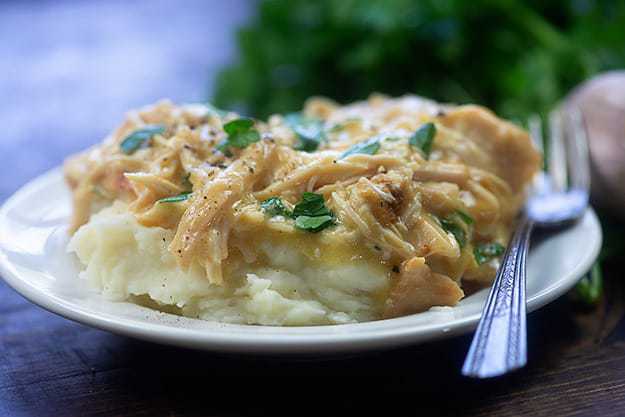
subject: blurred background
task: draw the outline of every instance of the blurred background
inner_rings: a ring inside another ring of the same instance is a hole
[[[600,212],[607,234],[605,256],[623,254],[623,232],[619,221],[613,219],[625,210],[625,148],[625,76],[616,71],[625,67],[625,2],[617,0],[561,0],[557,1],[485,0],[386,0],[250,1],[152,0],[36,1],[0,1],[0,90],[5,98],[0,104],[3,133],[0,139],[0,154],[11,159],[0,179],[0,196],[4,199],[31,178],[61,163],[64,157],[99,141],[121,121],[126,110],[166,97],[178,102],[211,100],[215,105],[263,118],[271,113],[297,110],[310,95],[325,95],[342,102],[365,98],[374,91],[395,95],[414,93],[449,102],[483,104],[523,125],[531,114],[545,115],[575,88],[574,102],[597,117],[591,141],[595,170],[596,203],[613,203],[610,211]],[[580,84],[610,70],[610,75],[578,89]]]
[[[240,0],[217,1],[185,0],[181,1],[153,0],[43,0],[13,1],[1,0],[0,6],[0,91],[4,98],[0,103],[0,118],[4,131],[0,139],[0,155],[13,160],[11,172],[2,172],[0,194],[5,198],[34,176],[60,164],[66,156],[98,142],[122,121],[126,111],[166,97],[178,102],[201,101],[212,95],[214,79],[220,69],[236,57],[235,28],[248,21],[255,8],[255,4]]]

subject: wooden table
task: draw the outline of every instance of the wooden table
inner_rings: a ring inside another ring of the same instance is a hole
[[[625,288],[619,263],[607,266],[607,297],[597,310],[582,312],[565,297],[528,317],[530,366],[516,374],[492,381],[466,380],[458,372],[470,341],[468,336],[414,348],[330,361],[288,362],[278,359],[223,356],[151,344],[113,335],[65,320],[36,307],[0,282],[0,416],[42,415],[47,416],[254,416],[336,415],[372,411],[381,416],[412,415],[478,415],[487,416],[549,415],[625,415]],[[6,93],[0,103],[2,171],[0,177],[0,201],[6,198],[26,180],[61,162],[65,155],[95,142],[120,119],[123,110],[168,95],[180,100],[205,96],[204,83],[217,64],[210,57],[227,56],[222,48],[199,54],[203,40],[221,39],[245,13],[233,7],[234,2],[186,1],[185,6],[172,8],[168,2],[43,2],[34,7],[30,2],[0,2],[0,29],[10,33],[11,42],[0,42],[0,59],[0,91]],[[145,81],[135,67],[124,66],[124,72],[110,67],[130,46],[145,43],[147,29],[151,45],[160,45],[158,51],[142,51],[141,62],[151,69]],[[168,16],[167,30],[155,30],[154,16]],[[183,44],[171,44],[172,32],[182,33]],[[114,17],[122,15],[116,27]]]

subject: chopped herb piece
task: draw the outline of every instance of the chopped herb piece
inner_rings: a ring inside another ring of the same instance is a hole
[[[224,131],[230,135],[234,135],[239,133],[243,133],[250,130],[254,125],[254,120],[247,118],[238,118],[240,119],[235,119],[226,123],[223,127]]]
[[[295,206],[293,210],[292,217],[295,218],[295,224],[296,228],[312,232],[318,232],[327,227],[335,223],[335,219],[333,214],[326,206],[322,195],[309,192],[304,192],[302,198]]]
[[[254,124],[254,120],[247,118],[239,118],[241,119],[236,119],[224,124],[223,129],[228,135],[227,139],[216,146],[218,150],[219,150],[227,156],[229,156],[229,148],[233,147],[241,149],[245,148],[251,144],[260,141],[260,134],[257,130],[253,128]]]
[[[504,252],[505,248],[500,244],[496,242],[491,243],[486,243],[478,245],[474,248],[474,255],[476,262],[480,265],[485,263],[496,257],[501,256]]]
[[[295,206],[293,210],[293,217],[304,216],[311,216],[311,217],[327,215],[331,215],[330,210],[325,206],[325,202],[322,195],[314,193],[308,192],[304,192],[301,200]]]
[[[355,144],[342,154],[341,159],[354,154],[364,154],[373,155],[377,153],[380,148],[379,138],[372,138],[367,141]]]
[[[456,210],[455,212],[462,221],[468,225],[472,225],[474,223],[474,219],[467,213],[464,211],[460,210]]]
[[[306,192],[302,196],[301,201],[296,204],[291,213],[280,197],[272,197],[262,202],[261,207],[266,213],[272,216],[280,215],[295,219],[295,227],[302,230],[316,233],[335,223],[335,219],[333,213],[326,207],[322,195]]]
[[[435,135],[436,135],[436,128],[434,124],[429,122],[423,125],[413,134],[409,140],[409,144],[414,147],[418,149],[426,160],[429,159]]]
[[[324,124],[323,120],[312,117],[304,116],[300,113],[291,113],[284,118],[288,126],[294,131],[298,138],[299,142],[295,147],[295,149],[307,152],[314,152],[325,139]]]
[[[396,142],[402,139],[399,137],[387,137],[383,140],[390,142]]]
[[[314,217],[303,215],[296,217],[295,224],[296,228],[307,231],[315,233],[320,231],[334,224],[334,217],[330,215],[314,216]]]
[[[186,200],[190,197],[191,193],[192,192],[184,192],[175,196],[163,198],[159,200],[158,199],[158,203],[168,203],[181,202]]]
[[[288,209],[280,197],[272,197],[266,200],[261,203],[261,207],[267,214],[271,216],[275,216],[279,215],[287,217],[291,217],[292,213]]]
[[[464,228],[452,219],[447,218],[440,220],[442,228],[446,231],[452,233],[461,248],[465,246],[466,242],[466,232]]]
[[[134,153],[138,149],[155,134],[161,134],[165,132],[165,126],[159,125],[152,125],[136,130],[124,138],[120,144],[120,148],[122,152],[128,155]]]

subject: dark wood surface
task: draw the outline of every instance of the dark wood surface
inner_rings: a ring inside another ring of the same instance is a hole
[[[417,415],[464,415],[473,416],[566,415],[625,416],[625,285],[619,259],[606,266],[606,296],[597,310],[580,310],[567,296],[528,316],[529,366],[515,374],[486,382],[463,379],[458,373],[471,338],[466,336],[412,348],[351,358],[300,362],[269,358],[225,356],[156,345],[106,333],[64,319],[40,309],[0,282],[0,416],[292,416],[301,415],[322,416],[372,412],[382,416]],[[205,81],[228,55],[226,33],[246,15],[245,6],[234,2],[162,2],[66,2],[0,2],[0,56],[11,59],[0,60],[0,90],[6,95],[0,103],[2,172],[0,176],[0,201],[31,177],[61,162],[65,154],[93,143],[121,118],[123,110],[167,95],[179,100],[196,99],[205,95]],[[121,72],[114,64],[137,56],[133,48],[143,43],[153,45],[137,54],[142,58]],[[155,16],[167,16],[167,25],[154,25]],[[181,44],[171,41],[172,33],[182,33]]]
[[[327,360],[287,361],[276,358],[225,356],[152,344],[114,335],[65,320],[29,303],[4,285],[0,286],[0,341],[3,357],[0,361],[0,415],[103,416],[244,416],[342,415],[375,411],[382,415],[465,415],[469,416],[570,415],[621,416],[625,414],[625,304],[625,288],[619,274],[610,272],[604,300],[598,308],[590,311],[579,310],[569,297],[564,297],[529,316],[529,366],[515,374],[488,381],[469,380],[458,374],[470,340],[468,336],[411,348],[356,357]]]

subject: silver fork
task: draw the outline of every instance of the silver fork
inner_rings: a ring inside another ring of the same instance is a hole
[[[549,145],[548,172],[539,174],[523,214],[511,239],[486,302],[483,312],[462,370],[463,375],[479,378],[495,377],[524,366],[527,361],[526,318],[526,262],[531,232],[534,227],[551,228],[572,223],[584,214],[588,205],[590,178],[586,131],[580,112],[575,109],[565,112],[560,109],[549,114]],[[530,133],[535,144],[542,152],[542,129],[540,119],[536,115],[529,120]]]

